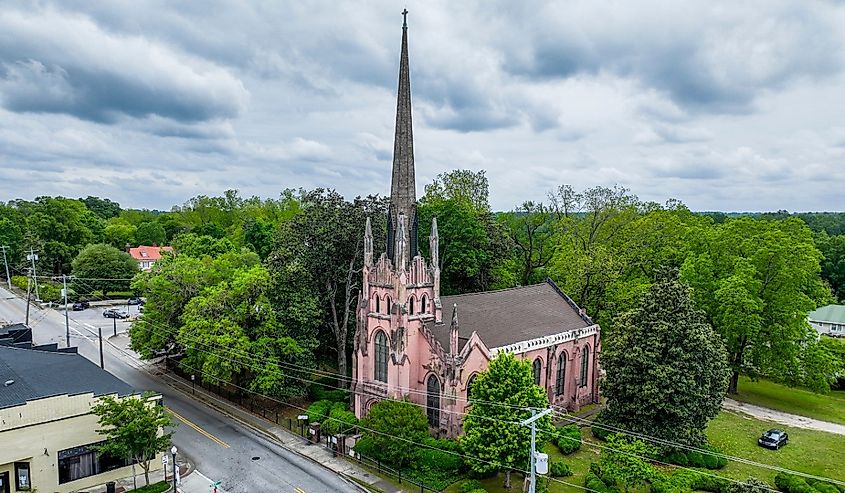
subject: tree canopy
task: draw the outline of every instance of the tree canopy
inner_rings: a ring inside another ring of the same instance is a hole
[[[535,384],[530,361],[519,360],[509,353],[501,353],[489,363],[489,367],[473,380],[470,402],[471,406],[463,421],[463,435],[461,442],[469,466],[477,473],[484,474],[499,471],[506,472],[505,487],[510,488],[510,472],[515,469],[523,470],[527,469],[529,454],[526,444],[530,442],[530,428],[517,423],[532,416],[531,409],[542,410],[548,407],[548,398],[544,389]],[[547,415],[536,422],[541,437],[552,430],[551,419]]]
[[[726,350],[720,337],[706,321],[704,314],[694,307],[688,287],[678,282],[676,271],[662,268],[656,280],[635,309],[622,315],[617,321],[613,336],[605,339],[601,360],[607,375],[602,383],[602,393],[607,399],[607,406],[598,421],[626,430],[692,446],[698,446],[707,442],[704,433],[708,421],[719,413],[728,382],[729,372]]]
[[[110,245],[100,243],[86,245],[72,263],[72,275],[81,279],[77,284],[77,292],[96,290],[104,293],[115,291],[124,291],[129,288],[131,280],[139,270],[137,261],[128,254]]]

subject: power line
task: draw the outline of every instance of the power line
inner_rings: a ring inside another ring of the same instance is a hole
[[[647,435],[633,432],[619,428],[607,426],[606,428],[614,432],[621,434],[626,435],[664,445],[721,457],[728,460],[771,470],[793,474],[811,479],[845,485],[845,482],[819,476],[812,475],[784,468],[729,455],[665,440]],[[266,371],[265,369],[254,366],[255,357],[246,353],[217,345],[213,345],[194,339],[190,338],[189,341],[213,349],[222,350],[241,355],[251,363],[247,363],[242,360],[234,359],[216,354],[195,347],[197,351],[223,359],[257,371]],[[358,394],[363,394],[363,392],[355,392],[350,390],[316,381],[297,377],[290,375],[285,376],[303,382],[325,386]],[[532,409],[524,406],[519,406],[496,402],[473,400],[467,402],[499,406],[503,406],[527,411]],[[309,372],[314,370],[297,365],[289,364],[285,362],[277,361],[273,365],[287,364],[293,367],[287,369],[295,371]],[[496,419],[497,418],[486,418],[488,419],[506,424],[517,425],[520,423]],[[557,414],[561,415],[581,421],[587,421],[580,418],[576,417],[563,412],[557,411]],[[466,412],[443,410],[447,413],[467,416]],[[427,409],[428,406],[411,402],[411,404]],[[147,321],[143,322],[152,327],[158,326]],[[419,394],[428,396],[427,392],[418,391]],[[641,458],[658,462],[658,460],[649,458],[641,457]],[[212,375],[215,380],[223,381],[219,377]],[[150,329],[155,333],[162,335],[161,332]],[[700,473],[704,472],[693,469],[689,469]],[[170,335],[169,330],[165,335]],[[603,428],[600,424],[597,428]],[[714,477],[722,477],[715,474]],[[595,446],[602,448],[600,445]]]

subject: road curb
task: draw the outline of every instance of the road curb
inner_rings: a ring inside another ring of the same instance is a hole
[[[213,401],[223,398],[218,396],[210,396],[205,389],[200,388],[198,393],[192,393],[191,389],[187,389],[187,384],[182,383],[177,377],[170,375],[170,383],[166,383],[176,390],[193,399],[198,400],[255,431],[259,433],[269,440],[272,441],[284,449],[310,461],[311,462],[337,475],[351,486],[365,493],[370,493],[371,491],[360,484],[350,476],[344,473],[327,467],[317,460],[289,446],[268,430],[238,416],[226,409],[218,403]],[[279,428],[292,436],[298,436],[283,428]],[[236,407],[232,402],[225,405]],[[264,419],[257,415],[254,417],[260,419]],[[243,412],[247,413],[250,412],[244,409]]]

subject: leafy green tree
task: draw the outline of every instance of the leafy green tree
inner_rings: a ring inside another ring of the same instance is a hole
[[[727,493],[766,493],[772,490],[771,486],[767,483],[754,477],[749,477],[745,482],[731,482],[727,489]]]
[[[604,480],[610,479],[615,481],[615,485],[626,492],[637,489],[655,477],[656,471],[649,461],[657,457],[657,449],[639,440],[633,440],[618,434],[612,434],[607,437],[607,447],[601,451],[600,465]]]
[[[608,374],[602,383],[602,393],[608,400],[600,420],[620,428],[693,446],[702,445],[706,440],[704,432],[708,422],[719,413],[728,382],[729,370],[725,348],[719,336],[706,321],[703,313],[696,309],[690,297],[689,288],[678,282],[674,270],[664,269],[636,308],[618,318],[613,338],[607,338],[602,353],[602,365]]]
[[[174,432],[165,430],[174,426],[164,407],[153,402],[154,394],[146,393],[142,396],[131,396],[120,398],[109,396],[100,397],[98,404],[93,406],[92,411],[99,419],[99,425],[104,428],[97,431],[105,436],[107,440],[104,445],[98,447],[100,453],[122,458],[135,460],[144,471],[145,484],[149,485],[149,476],[150,462],[155,459],[157,453],[167,450]]]
[[[815,235],[816,243],[823,256],[821,267],[821,274],[823,279],[828,282],[837,300],[841,301],[845,301],[845,235],[833,236],[828,236],[825,232]]]
[[[681,270],[681,279],[693,288],[693,299],[705,312],[710,323],[721,335],[727,347],[732,374],[728,392],[736,394],[739,374],[762,375],[794,385],[814,379],[801,364],[801,354],[806,343],[816,337],[806,319],[807,313],[831,297],[819,276],[821,255],[813,241],[812,233],[802,221],[792,218],[782,220],[762,221],[742,216],[707,230],[695,252],[687,258]]]
[[[139,224],[135,233],[135,240],[138,245],[159,246],[164,245],[166,240],[166,232],[163,226],[158,222],[145,222],[140,224]]]
[[[316,346],[316,341],[298,341],[291,337],[279,318],[268,297],[271,286],[269,274],[263,266],[255,266],[234,271],[231,277],[207,288],[188,303],[182,316],[183,324],[176,338],[185,355],[181,365],[187,370],[201,373],[203,379],[213,383],[227,382],[278,398],[302,395],[306,391],[300,374],[294,374],[292,380],[283,365],[307,368],[313,365],[311,349]]]
[[[39,269],[49,270],[54,274],[69,273],[71,261],[85,245],[96,241],[97,236],[92,227],[99,229],[100,221],[80,200],[58,197],[37,197],[34,202],[18,201],[12,203],[25,215],[25,238],[29,238],[25,247],[33,246],[39,249]]]
[[[431,200],[452,200],[467,203],[477,212],[481,213],[490,211],[489,198],[489,182],[483,169],[477,172],[459,169],[439,174],[432,183],[425,186],[425,195]]]
[[[441,280],[441,289],[444,294],[456,294],[486,290],[497,284],[494,275],[496,266],[510,257],[511,246],[502,226],[493,219],[489,212],[477,210],[469,201],[454,198],[444,199],[437,196],[426,195],[419,201],[418,210],[421,239],[430,235],[431,219],[437,217],[440,242]],[[428,256],[428,242],[420,241],[422,255]]]
[[[216,257],[207,256],[200,258],[183,255],[163,259],[157,262],[151,272],[141,272],[132,283],[132,289],[147,298],[143,316],[130,327],[131,346],[144,358],[153,358],[159,351],[182,349],[176,335],[183,324],[182,318],[186,305],[207,288],[218,284],[233,277],[237,271],[258,265],[260,261],[253,252],[243,251],[239,252],[228,252]]]
[[[384,244],[386,200],[376,197],[357,198],[350,202],[337,192],[319,189],[303,193],[300,199],[302,209],[297,215],[282,224],[277,234],[275,247],[268,259],[268,265],[275,279],[295,283],[291,286],[278,286],[281,294],[293,294],[293,299],[285,299],[280,295],[279,301],[285,311],[298,301],[306,301],[310,307],[313,300],[317,300],[317,313],[320,320],[320,347],[336,356],[338,373],[346,376],[355,320],[354,313],[361,281],[359,274],[363,264],[363,241],[366,218],[371,217],[377,244]],[[291,277],[292,271],[300,275]]]
[[[137,227],[120,218],[112,218],[106,225],[103,232],[103,241],[118,249],[124,250],[127,245],[132,246],[138,246],[135,237],[137,231]]]
[[[102,219],[106,220],[119,215],[122,209],[118,203],[114,202],[107,198],[101,198],[93,196],[89,196],[84,199],[79,199],[86,207],[89,210]]]
[[[82,279],[79,287],[86,287],[106,293],[113,291],[126,291],[130,285],[130,281],[138,271],[138,263],[128,254],[112,246],[100,243],[87,245],[72,262],[73,275]]]
[[[367,415],[361,422],[363,436],[372,441],[381,459],[385,460],[397,467],[407,466],[416,456],[417,451],[413,444],[422,442],[424,438],[428,437],[428,421],[421,408],[409,402],[390,400],[383,400],[373,405]]]
[[[469,465],[476,472],[486,474],[498,471],[505,472],[504,488],[510,488],[512,469],[527,469],[529,456],[530,428],[517,423],[532,416],[530,409],[542,410],[548,407],[548,398],[544,389],[534,384],[531,362],[524,360],[518,360],[510,353],[500,353],[489,364],[488,369],[478,374],[473,383],[470,409],[463,421],[464,434],[461,443]],[[551,433],[553,429],[550,418],[546,416],[536,421],[539,434]]]
[[[543,203],[538,202],[526,201],[515,211],[500,215],[498,219],[503,223],[515,247],[516,258],[519,266],[519,280],[521,285],[528,285],[542,280],[545,276],[545,269],[552,259],[554,251],[554,242],[552,241],[554,233],[554,216]]]
[[[228,252],[232,252],[238,250],[232,242],[226,238],[217,238],[207,235],[198,235],[194,233],[187,233],[176,236],[173,241],[173,246],[178,255],[184,255],[199,258],[206,256],[216,257]]]

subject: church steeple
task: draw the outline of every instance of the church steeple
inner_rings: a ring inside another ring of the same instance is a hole
[[[407,30],[407,10],[404,9],[399,74],[394,149],[392,172],[391,195],[388,222],[388,257],[395,262],[400,258],[398,231],[400,227],[399,216],[404,216],[407,235],[403,248],[404,258],[410,260],[418,253],[418,224],[416,212],[415,174],[414,163],[412,121],[411,112],[411,98]]]

